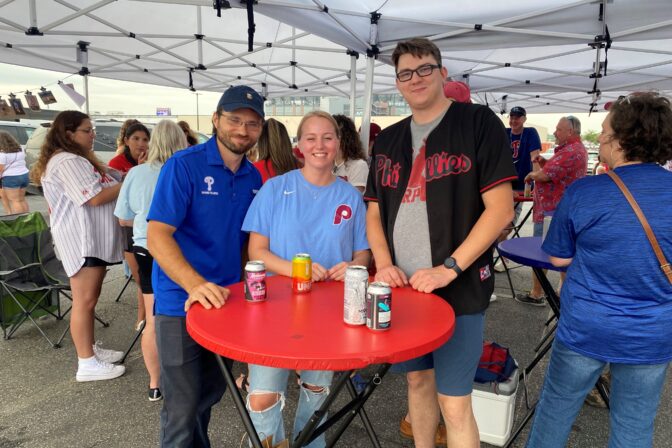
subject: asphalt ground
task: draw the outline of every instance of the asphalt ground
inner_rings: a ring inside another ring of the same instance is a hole
[[[0,340],[0,448],[121,447],[152,447],[158,445],[160,403],[150,403],[147,398],[148,376],[137,344],[126,361],[126,374],[116,380],[78,384],[75,380],[76,354],[70,337],[66,336],[61,349],[53,349],[28,322],[9,340]],[[534,347],[542,334],[549,309],[520,304],[512,299],[505,274],[496,274],[497,301],[492,303],[486,315],[486,338],[508,347],[522,367],[534,357]],[[111,269],[106,278],[96,312],[111,323],[107,329],[96,323],[96,338],[102,340],[107,348],[124,349],[130,345],[136,318],[135,284],[131,284],[117,304],[113,300],[125,282],[122,268],[117,266]],[[399,435],[398,428],[406,408],[405,380],[402,375],[388,374],[365,407],[384,448],[412,447],[412,443]],[[210,437],[214,447],[240,447],[244,430],[230,395],[226,394],[220,403],[214,407],[210,425]],[[608,438],[608,410],[585,406],[575,423],[568,447],[606,447]],[[655,425],[655,447],[672,447],[671,388],[666,384]],[[337,444],[343,447],[371,447],[361,422],[356,418]],[[528,398],[531,404],[536,400],[548,357],[528,377]],[[519,293],[529,288],[531,270],[525,266],[511,270],[513,284]],[[298,390],[295,382],[290,381],[285,415],[286,428],[290,428]],[[68,323],[51,318],[39,321],[49,335],[60,334]],[[523,419],[526,409],[524,388],[518,388],[515,410],[515,426]],[[30,196],[29,201],[32,210],[46,211],[44,200],[38,196]],[[523,447],[529,425],[513,446]],[[526,225],[522,235],[531,235],[531,225]],[[557,281],[557,275],[550,273],[551,281]],[[236,363],[236,372],[242,368]]]

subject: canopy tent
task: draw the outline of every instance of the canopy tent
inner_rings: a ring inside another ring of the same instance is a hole
[[[255,28],[252,51],[248,51],[248,26],[247,4],[232,0],[0,0],[0,62],[107,78],[220,92],[228,85],[247,83],[270,97],[294,95],[365,96],[370,111],[370,92],[395,93],[393,66],[389,66],[391,53],[397,40],[423,35],[435,41],[442,51],[443,62],[454,79],[468,82],[475,99],[505,113],[512,104],[525,106],[531,112],[590,111],[591,105],[597,109],[623,92],[648,89],[671,91],[672,35],[672,3],[668,0],[519,0],[515,2],[456,0],[450,1],[430,0],[418,4],[404,0],[260,0],[253,5]],[[223,7],[220,18],[212,5]]]

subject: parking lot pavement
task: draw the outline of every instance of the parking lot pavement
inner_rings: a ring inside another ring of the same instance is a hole
[[[23,326],[10,341],[0,340],[0,448],[120,447],[154,447],[158,445],[160,403],[149,403],[146,393],[149,380],[137,345],[126,362],[127,373],[116,380],[87,383],[75,383],[76,355],[69,335],[60,349],[52,349],[30,323]],[[492,303],[486,314],[486,338],[508,347],[521,366],[527,364],[534,354],[533,349],[541,333],[548,309],[523,305],[511,299],[505,274],[496,274],[498,300]],[[125,282],[121,267],[115,266],[108,272],[97,311],[105,319],[111,321],[108,329],[96,324],[96,335],[108,348],[125,349],[131,341],[136,316],[134,283],[125,291],[120,302],[115,304],[114,299]],[[388,374],[365,408],[384,447],[399,448],[413,445],[399,436],[398,425],[406,410],[405,381],[402,375]],[[605,447],[608,439],[608,411],[585,406],[575,424],[568,446],[579,448]],[[230,396],[226,395],[214,409],[210,426],[210,434],[214,447],[239,447],[244,430]],[[665,389],[656,423],[654,447],[669,447],[672,439],[671,400],[672,392],[668,383]],[[355,419],[343,436],[338,447],[371,447],[360,420]],[[546,364],[544,360],[528,379],[530,404],[536,399]],[[514,287],[521,292],[527,288],[531,270],[521,267],[511,272]],[[286,428],[290,428],[298,386],[290,380],[285,416]],[[60,333],[68,323],[48,319],[39,321],[50,335]],[[521,386],[517,395],[515,415],[516,424],[525,413],[525,394]],[[30,197],[31,209],[46,212],[46,206],[36,197]],[[527,429],[514,446],[522,448],[527,434]],[[531,233],[531,228],[524,230],[524,235]],[[558,278],[551,275],[552,282]]]

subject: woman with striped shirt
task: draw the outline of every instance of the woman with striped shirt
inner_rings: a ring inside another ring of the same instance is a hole
[[[57,115],[48,133],[31,176],[34,182],[41,184],[50,210],[51,229],[55,243],[66,273],[70,279],[73,302],[70,329],[79,360],[76,378],[80,382],[112,379],[121,376],[125,371],[124,366],[112,364],[122,358],[124,352],[102,349],[94,340],[94,312],[100,293],[107,266],[120,263],[122,259],[122,236],[121,229],[113,214],[115,204],[121,184],[111,176],[92,150],[95,137],[95,128],[87,115],[77,111],[64,111]]]

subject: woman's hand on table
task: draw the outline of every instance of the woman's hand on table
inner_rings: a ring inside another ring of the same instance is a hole
[[[316,282],[323,281],[328,279],[328,270],[322,266],[318,263],[313,262],[312,265],[312,281]]]
[[[413,274],[410,279],[410,284],[412,288],[420,292],[430,293],[439,288],[445,287],[457,277],[457,272],[442,265],[433,268],[425,269],[420,269]]]
[[[393,265],[388,265],[390,266],[378,267],[375,277],[375,281],[382,281],[389,284],[392,287],[402,287],[408,285],[408,280],[404,272],[399,268]]]
[[[229,289],[210,282],[205,282],[196,286],[189,291],[189,295],[184,307],[186,313],[192,304],[197,302],[207,309],[211,309],[213,306],[218,309],[222,307],[226,301],[230,293]]]
[[[344,281],[346,271],[350,263],[346,262],[342,262],[332,267],[328,270],[327,275],[329,280],[340,281]]]

